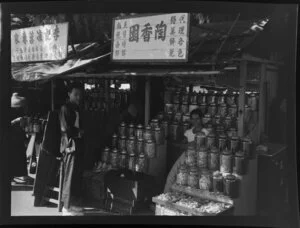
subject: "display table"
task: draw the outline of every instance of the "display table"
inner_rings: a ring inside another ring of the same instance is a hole
[[[104,183],[104,177],[107,172],[103,171],[104,172],[97,172],[97,173],[90,171],[85,171],[83,175],[83,181],[84,193],[84,197],[89,200],[95,200],[103,202],[106,197],[106,193]]]

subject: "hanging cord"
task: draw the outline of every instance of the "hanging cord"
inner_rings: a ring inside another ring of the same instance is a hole
[[[218,56],[222,49],[230,34],[232,30],[236,24],[239,19],[240,15],[240,13],[239,13],[236,18],[235,20],[228,31],[227,35],[225,35],[225,38],[217,50],[214,56],[213,55],[213,60],[215,63],[216,64]]]

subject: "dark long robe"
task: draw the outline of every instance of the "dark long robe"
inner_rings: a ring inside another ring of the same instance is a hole
[[[60,122],[62,134],[61,139],[61,151],[63,154],[63,163],[64,168],[63,177],[64,175],[63,185],[62,200],[65,208],[69,208],[71,205],[76,204],[76,201],[80,200],[82,195],[82,178],[84,162],[83,163],[84,154],[83,139],[78,137],[79,133],[79,130],[82,126],[80,118],[80,111],[76,106],[70,103],[66,103],[68,104],[63,105],[60,111]],[[70,153],[66,153],[66,148],[72,147],[72,143],[76,144],[75,145],[75,151]],[[77,110],[79,113],[79,128],[75,128],[76,114]]]
[[[26,176],[28,175],[27,168],[26,150],[25,143],[26,137],[25,133],[18,123],[14,125],[11,125],[9,135],[11,155],[12,160],[11,163],[11,169],[10,173],[12,178],[15,177]],[[21,112],[17,109],[12,109],[11,112],[11,120],[13,120],[16,118],[21,117]]]

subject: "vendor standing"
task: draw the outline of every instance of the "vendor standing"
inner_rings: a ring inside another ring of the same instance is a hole
[[[63,177],[64,177],[63,184],[62,199],[63,205],[63,215],[81,215],[82,210],[81,206],[82,192],[82,182],[84,150],[83,132],[82,128],[81,119],[81,115],[80,106],[82,98],[82,88],[80,84],[70,84],[68,91],[68,101],[61,107],[60,114],[60,123],[62,135],[61,138],[61,153],[63,153],[63,164],[64,168]]]
[[[190,114],[190,123],[191,121],[192,128],[187,130],[184,132],[185,140],[187,140],[188,143],[190,143],[194,142],[195,138],[195,136],[198,132],[202,132],[203,133],[207,136],[209,132],[208,131],[207,129],[203,128],[202,123],[203,114],[202,113],[200,109],[194,109]]]

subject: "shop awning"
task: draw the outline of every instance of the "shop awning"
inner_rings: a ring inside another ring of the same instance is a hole
[[[14,80],[21,81],[25,81],[29,82],[32,81],[45,80],[53,78],[53,77],[75,71],[83,67],[109,56],[110,52],[107,44],[91,43],[87,43],[83,44],[78,44],[74,45],[74,51],[71,45],[69,45],[68,50],[68,58],[63,61],[50,62],[30,63],[12,63],[12,76]]]

